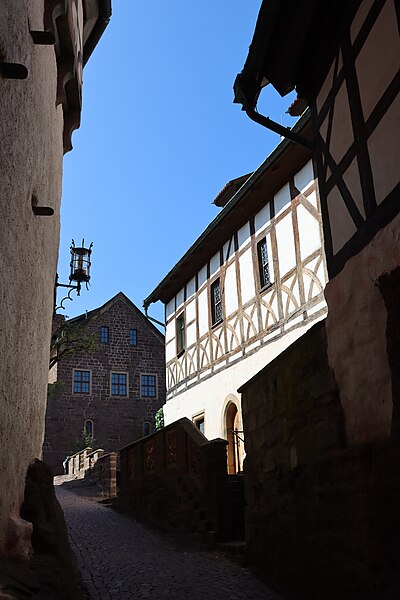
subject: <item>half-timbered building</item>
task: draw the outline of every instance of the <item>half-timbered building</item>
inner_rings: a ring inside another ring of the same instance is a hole
[[[385,296],[388,274],[400,268],[400,246],[398,242],[400,201],[399,165],[400,147],[400,69],[399,4],[394,0],[358,0],[334,2],[329,5],[315,1],[292,3],[274,0],[262,3],[253,40],[245,66],[235,83],[236,99],[253,118],[260,89],[269,82],[283,95],[295,87],[300,99],[311,107],[315,142],[315,154],[320,190],[327,264],[330,281],[326,291],[329,310],[327,328],[330,362],[335,371],[346,413],[346,426],[349,440],[356,442],[385,438],[390,434],[393,408],[391,375],[387,353]]]
[[[298,96],[288,111],[294,114],[308,104],[312,114],[314,153],[317,168],[329,282],[325,291],[328,308],[326,325],[307,333],[286,359],[261,372],[241,389],[245,432],[251,431],[246,448],[247,540],[248,557],[277,582],[306,598],[371,598],[396,597],[400,588],[398,497],[399,482],[398,465],[400,366],[399,338],[400,252],[400,133],[400,3],[396,0],[339,0],[329,3],[317,1],[263,0],[247,60],[235,83],[235,99],[251,119],[308,147],[308,140],[257,112],[256,106],[261,89],[270,83],[282,96],[295,89]],[[310,361],[309,349],[321,357],[299,395],[288,400],[293,390],[304,384],[304,378],[298,361]],[[281,438],[281,415],[273,408],[282,402],[284,424],[291,420],[291,431]],[[286,378],[279,395],[270,392],[277,373]],[[339,430],[341,421],[344,435],[331,433]],[[296,364],[289,375],[286,366]]]
[[[144,302],[146,310],[150,303],[160,300],[165,304],[166,339],[167,400],[164,410],[166,425],[184,416],[194,421],[209,439],[221,437],[229,440],[228,466],[231,473],[242,469],[243,439],[241,409],[238,387],[279,354],[317,320],[325,316],[326,308],[323,292],[327,277],[323,249],[318,187],[310,151],[285,139],[252,175],[232,181],[222,191],[214,202],[223,209],[183,257]],[[310,123],[307,115],[299,121],[296,129],[307,137],[310,133]]]

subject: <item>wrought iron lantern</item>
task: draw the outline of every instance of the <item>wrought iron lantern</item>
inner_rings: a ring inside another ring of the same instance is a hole
[[[83,238],[81,247],[76,247],[73,239],[70,248],[71,255],[70,270],[69,282],[77,282],[77,294],[80,295],[81,283],[85,283],[87,290],[90,279],[90,275],[92,244],[87,249],[84,245],[84,240]]]
[[[72,240],[70,248],[71,259],[70,262],[70,267],[69,284],[63,284],[58,282],[58,273],[56,276],[54,299],[54,309],[55,313],[60,308],[64,310],[65,308],[63,304],[67,299],[72,301],[71,294],[74,289],[79,297],[83,282],[85,284],[87,291],[89,288],[92,247],[94,243],[91,243],[89,247],[85,247],[85,243],[83,238],[82,245],[78,247],[75,244],[74,240]],[[58,306],[56,304],[56,292],[58,287],[68,288],[69,290],[67,296],[63,298]]]

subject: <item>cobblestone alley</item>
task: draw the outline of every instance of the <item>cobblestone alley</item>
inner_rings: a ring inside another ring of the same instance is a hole
[[[73,550],[77,556],[78,564],[85,587],[90,595],[90,600],[145,600],[220,600],[226,598],[233,600],[279,600],[279,596],[253,577],[248,570],[229,560],[216,551],[193,550],[176,546],[171,540],[116,512],[89,499],[81,497],[62,487],[62,478],[56,479],[56,493],[65,515]]]

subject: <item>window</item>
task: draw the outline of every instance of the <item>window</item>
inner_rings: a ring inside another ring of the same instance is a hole
[[[141,374],[141,398],[150,397],[157,397],[156,388],[156,375],[146,374]]]
[[[151,424],[149,421],[145,421],[143,424],[143,436],[145,437],[149,435],[150,435],[151,431]]]
[[[127,396],[127,373],[111,373],[111,396]]]
[[[177,353],[178,355],[182,353],[185,349],[185,328],[184,315],[183,313],[177,317],[176,320],[176,339]]]
[[[265,237],[257,243],[257,251],[259,271],[261,288],[263,288],[270,284],[270,278],[268,257],[267,246],[267,242]]]
[[[94,435],[94,425],[92,420],[90,419],[84,421],[84,430],[87,435],[93,437]]]
[[[74,370],[73,373],[73,392],[77,394],[90,394],[90,371],[86,371]]]
[[[197,416],[193,418],[193,421],[195,425],[204,436],[205,426],[205,422],[204,413],[202,414]]]
[[[133,346],[137,346],[137,329],[130,329],[130,345]]]
[[[212,322],[212,326],[222,321],[222,301],[220,285],[220,279],[218,278],[211,286],[211,302]]]
[[[109,328],[104,326],[103,325],[100,329],[100,342],[103,343],[108,343],[109,341]]]

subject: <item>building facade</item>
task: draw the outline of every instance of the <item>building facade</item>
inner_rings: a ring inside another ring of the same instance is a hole
[[[327,277],[322,242],[322,229],[318,189],[313,163],[306,151],[299,150],[291,143],[283,142],[229,199],[229,190],[236,182],[230,182],[216,200],[227,202],[219,215],[150,296],[145,301],[145,306],[159,299],[165,303],[166,325],[166,344],[167,400],[164,410],[166,425],[184,416],[195,422],[208,439],[219,437],[229,439],[228,460],[229,472],[242,471],[243,433],[240,397],[236,391],[245,381],[273,359],[310,327],[312,323],[327,315],[323,292]],[[307,132],[309,120],[304,117],[298,129]]]
[[[63,357],[55,366],[50,374],[53,382],[57,382],[49,396],[47,405],[45,438],[43,448],[43,459],[58,473],[62,473],[65,458],[77,451],[76,442],[82,439],[83,429],[96,440],[96,448],[101,448],[105,451],[116,451],[135,440],[151,433],[154,429],[154,413],[165,403],[165,361],[164,336],[122,292],[101,307],[68,321],[68,325],[78,328],[84,335],[92,336],[99,342],[94,350],[86,353],[78,352]]]
[[[327,5],[314,0],[299,4],[270,0],[262,3],[248,58],[235,84],[236,97],[248,115],[267,127],[271,124],[255,110],[259,93],[268,82],[282,95],[296,88],[299,103],[311,108],[329,281],[325,293],[329,312],[323,329],[306,334],[286,360],[260,372],[242,388],[245,411],[246,449],[247,545],[250,561],[277,583],[308,598],[395,598],[399,595],[400,583],[398,506],[400,483],[397,466],[399,459],[399,373],[400,211],[399,157],[400,153],[400,9],[394,0],[343,0]],[[291,424],[283,439],[278,436],[282,417]],[[269,394],[270,386],[278,375],[280,385],[276,396]],[[318,354],[321,360],[311,369],[307,364]]]
[[[1,374],[0,430],[2,487],[0,493],[0,557],[25,556],[30,552],[31,525],[20,518],[20,509],[24,494],[25,479],[29,463],[36,457],[40,457],[43,438],[50,334],[53,309],[53,296],[59,241],[59,215],[63,153],[71,148],[71,132],[80,122],[82,70],[107,24],[111,14],[110,2],[81,0],[28,2],[24,0],[3,0],[0,7],[0,139],[0,209],[1,249],[0,272],[3,283],[0,314],[1,342],[0,346]]]

